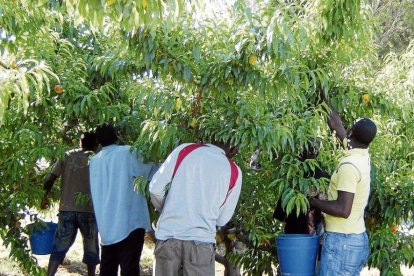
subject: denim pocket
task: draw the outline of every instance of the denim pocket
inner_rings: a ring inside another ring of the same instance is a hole
[[[366,263],[369,257],[369,241],[365,232],[350,244],[348,244],[344,250],[345,258],[345,269],[349,268],[356,269],[354,272],[356,276],[362,269]],[[354,242],[357,241],[357,244]]]
[[[364,235],[359,235],[354,238],[349,240],[348,244],[343,245],[343,268],[345,275],[358,275],[365,264],[367,260],[369,253],[369,247],[368,240],[365,233]]]
[[[363,245],[359,246],[351,245],[345,245],[343,246],[344,268],[345,270],[359,268],[364,259],[364,247]]]
[[[191,249],[191,263],[195,265],[201,265],[201,266],[210,264],[214,261],[215,253],[214,248],[212,244],[203,243],[201,244],[197,244],[199,245],[194,244]]]
[[[169,247],[169,240],[161,241],[163,240],[158,240],[155,247],[154,252],[155,257],[159,259],[170,260],[172,260],[173,259],[171,251],[172,249],[170,245]]]
[[[73,222],[73,217],[71,213],[63,212],[62,212],[58,214],[59,218],[58,226],[56,232],[56,237],[59,238],[71,237],[75,229]]]

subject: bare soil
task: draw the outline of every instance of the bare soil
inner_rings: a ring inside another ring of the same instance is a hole
[[[82,240],[80,233],[78,233],[76,240],[74,244],[69,251],[63,264],[60,266],[56,275],[60,276],[64,276],[87,275],[86,267],[82,262],[83,251]],[[0,276],[20,276],[25,275],[9,257],[9,250],[5,248],[0,239]],[[146,239],[141,258],[141,275],[146,276],[152,275],[154,259],[153,254],[154,244],[148,237]],[[46,268],[49,260],[49,255],[34,255],[37,259],[41,267]],[[379,276],[380,272],[376,269],[372,269],[364,268],[361,274],[363,276]],[[402,272],[404,276],[414,276],[414,268],[410,268],[402,267]],[[216,262],[216,275],[219,276],[224,275],[224,267],[220,264]],[[48,221],[52,220],[56,221],[56,217],[49,216],[44,219]],[[97,268],[97,275],[99,272],[99,265]],[[23,222],[23,224],[29,223],[31,222]]]

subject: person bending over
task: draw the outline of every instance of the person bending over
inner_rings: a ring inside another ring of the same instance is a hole
[[[240,194],[242,181],[242,174],[240,169],[231,159],[238,151],[237,147],[233,147],[228,143],[217,142],[212,144],[184,144],[177,147],[167,158],[150,182],[150,190],[151,200],[155,208],[161,213],[157,224],[155,235],[157,239],[156,247],[154,252],[156,260],[155,269],[155,275],[162,276],[189,275],[215,275],[215,245],[216,227],[225,225],[232,217]]]

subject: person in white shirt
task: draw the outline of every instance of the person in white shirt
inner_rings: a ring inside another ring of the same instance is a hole
[[[100,271],[100,276],[118,276],[118,266],[121,266],[121,275],[139,275],[139,261],[143,247],[145,231],[150,230],[150,219],[146,200],[143,195],[134,190],[134,179],[139,176],[150,179],[152,172],[156,170],[152,162],[144,163],[142,156],[137,150],[132,151],[130,146],[116,145],[117,137],[115,129],[112,125],[105,124],[96,128],[97,141],[102,145],[102,150],[90,160],[90,182],[92,199],[101,240],[102,248]]]
[[[171,153],[151,180],[149,188],[151,197],[151,201],[156,209],[161,212],[155,232],[157,243],[154,253],[156,258],[155,275],[165,276],[178,275],[182,270],[183,275],[215,275],[215,243],[216,227],[224,226],[232,217],[240,194],[242,181],[242,174],[240,169],[231,159],[238,151],[238,147],[233,147],[228,143],[219,142],[212,144],[183,144],[179,146]]]

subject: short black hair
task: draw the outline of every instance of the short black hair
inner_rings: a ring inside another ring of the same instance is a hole
[[[368,146],[373,141],[375,137],[377,132],[377,128],[375,124],[372,120],[365,118],[361,118],[361,119],[354,123],[354,124],[351,129],[352,131],[352,137],[354,138],[359,142]]]
[[[97,138],[95,133],[93,132],[86,132],[82,134],[81,139],[81,146],[83,149],[90,150],[95,150],[97,146]]]
[[[303,160],[310,159],[314,159],[318,156],[319,152],[320,144],[321,144],[320,141],[314,138],[309,138],[305,145],[305,146],[302,151],[299,155],[299,158]]]
[[[95,130],[98,142],[103,146],[107,146],[116,143],[118,139],[115,128],[113,125],[105,123],[99,126]]]

